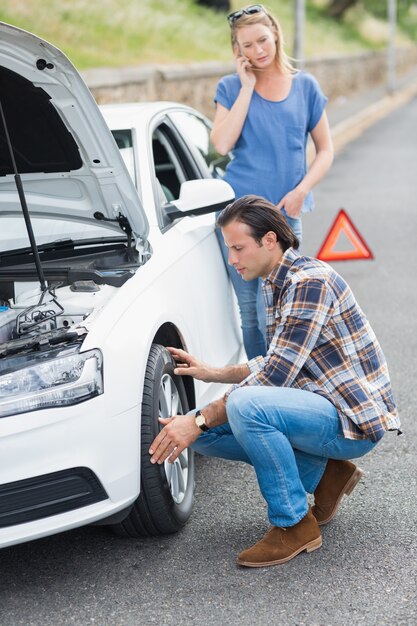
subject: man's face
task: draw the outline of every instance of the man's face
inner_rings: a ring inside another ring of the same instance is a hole
[[[229,250],[229,254],[228,263],[234,267],[245,281],[260,277],[265,278],[278,263],[282,255],[282,251],[276,241],[275,233],[267,233],[262,239],[260,244],[251,236],[249,227],[245,224],[235,220],[223,227],[222,231],[225,242]]]

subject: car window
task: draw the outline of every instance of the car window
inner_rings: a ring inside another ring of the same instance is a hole
[[[158,221],[162,231],[171,226],[172,222],[167,215],[164,205],[179,198],[182,182],[202,178],[203,175],[184,139],[173,126],[170,121],[166,119],[155,128],[152,137],[152,147],[155,176],[155,195]]]
[[[152,136],[152,148],[156,181],[155,194],[159,223],[162,230],[172,225],[172,221],[168,218],[165,205],[178,199],[180,195],[182,182],[208,177],[207,167],[213,177],[223,177],[225,167],[230,160],[228,156],[221,156],[215,151],[210,139],[210,125],[201,118],[191,113],[178,111],[169,113],[159,125],[155,129]]]
[[[137,188],[136,172],[135,163],[135,157],[133,145],[132,130],[130,129],[113,130],[111,131],[116,142],[129,173]]]
[[[181,183],[187,179],[186,175],[177,154],[177,150],[172,141],[172,137],[163,124],[154,131],[152,138],[152,147],[155,175],[168,202],[179,198]]]
[[[189,112],[178,111],[170,114],[170,116],[181,133],[188,145],[193,144],[203,158],[209,169],[212,176],[218,178],[222,178],[225,172],[226,167],[230,160],[229,155],[220,155],[215,149],[210,139],[210,134],[211,128],[209,122]]]

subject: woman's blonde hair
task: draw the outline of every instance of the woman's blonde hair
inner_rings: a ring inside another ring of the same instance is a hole
[[[231,24],[231,42],[234,53],[239,46],[237,39],[237,33],[239,29],[256,24],[262,24],[268,27],[271,31],[276,39],[276,52],[275,59],[280,70],[286,73],[294,73],[298,71],[292,64],[284,49],[284,40],[281,26],[276,18],[263,7],[263,10],[249,15],[245,13]]]

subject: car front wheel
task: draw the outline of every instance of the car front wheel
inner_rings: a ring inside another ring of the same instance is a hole
[[[118,524],[112,525],[112,529],[118,534],[132,537],[167,534],[176,532],[186,523],[192,511],[194,488],[194,457],[191,449],[185,449],[173,463],[154,464],[150,463],[149,447],[161,428],[157,418],[185,414],[188,410],[187,397],[182,379],[174,374],[175,363],[166,348],[155,343],[150,350],[145,377],[142,404],[141,429],[141,489],[140,494],[126,518]]]

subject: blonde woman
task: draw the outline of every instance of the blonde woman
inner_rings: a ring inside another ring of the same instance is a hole
[[[233,158],[226,170],[225,179],[234,189],[236,198],[251,194],[262,196],[274,204],[283,214],[299,240],[302,236],[301,213],[313,210],[314,202],[311,190],[323,177],[330,167],[333,159],[333,149],[325,107],[327,100],[315,78],[310,74],[294,69],[285,53],[281,28],[276,18],[261,5],[257,4],[233,12],[228,17],[237,72],[222,78],[218,84],[215,100],[217,106],[211,138],[216,150],[223,155],[232,150]],[[258,316],[260,287],[257,280],[244,282],[233,267],[228,269],[239,301],[244,343],[248,358],[265,354],[264,321]],[[316,156],[308,171],[306,163],[306,146],[309,133],[316,149]],[[226,261],[228,252],[219,233],[220,241]]]

